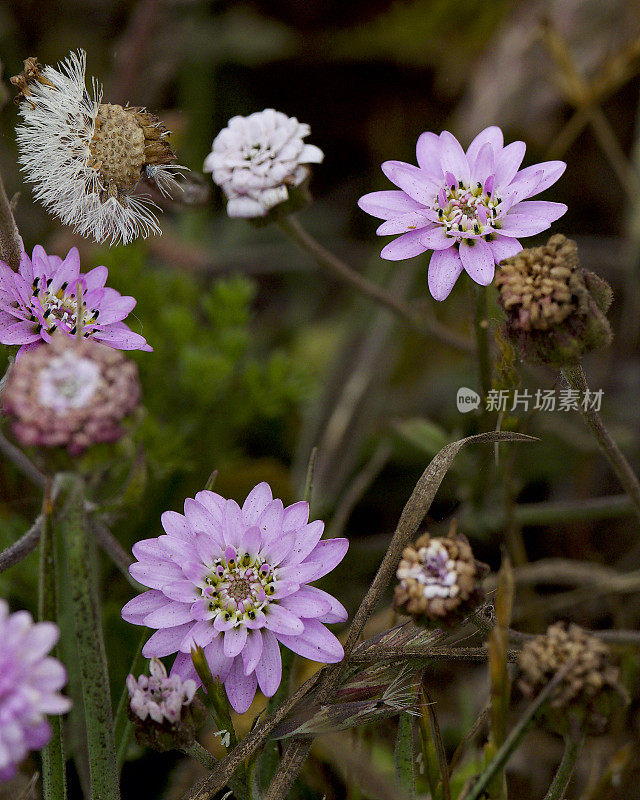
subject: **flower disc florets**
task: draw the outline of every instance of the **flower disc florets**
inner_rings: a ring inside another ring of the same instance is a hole
[[[71,701],[58,693],[67,681],[65,670],[61,663],[47,655],[58,640],[59,631],[56,625],[50,622],[35,623],[28,612],[22,610],[10,615],[7,603],[0,599],[0,781],[9,780],[15,774],[17,766],[26,756],[29,751],[38,750],[45,746],[51,737],[51,729],[45,717],[50,714],[64,714],[71,708]]]
[[[337,662],[344,656],[340,643],[322,624],[346,620],[346,610],[329,594],[306,584],[330,572],[344,557],[349,543],[344,538],[320,541],[324,526],[320,521],[308,523],[309,504],[300,501],[284,509],[282,501],[273,499],[269,486],[263,482],[252,490],[241,509],[236,503],[206,490],[185,501],[185,516],[166,511],[161,520],[167,535],[137,543],[132,550],[138,561],[130,569],[132,576],[152,590],[130,601],[123,610],[124,620],[158,629],[144,646],[143,655],[161,657],[178,651],[171,673],[199,681],[189,655],[194,644],[202,647],[212,673],[224,683],[232,706],[241,713],[250,706],[258,684],[265,696],[272,696],[280,683],[281,665],[278,641],[306,658],[324,662]]]
[[[503,147],[503,135],[498,127],[490,127],[478,134],[465,153],[456,138],[446,130],[438,136],[427,131],[419,137],[416,150],[418,167],[399,161],[387,161],[382,166],[383,173],[401,190],[374,192],[361,197],[358,204],[364,211],[385,221],[377,230],[378,235],[401,235],[382,250],[381,256],[390,260],[403,260],[433,249],[428,272],[429,289],[436,300],[445,300],[463,269],[480,285],[488,285],[493,279],[496,264],[523,249],[516,237],[532,235],[546,229],[566,211],[567,207],[559,203],[526,200],[552,185],[562,174],[567,164],[559,161],[541,163],[518,171],[526,150],[524,142],[515,142]]]
[[[524,250],[515,256],[501,262],[496,278],[499,301],[507,316],[506,333],[526,361],[543,363],[558,367],[575,362],[586,353],[610,343],[612,338],[611,328],[605,315],[612,300],[611,288],[604,281],[594,274],[581,268],[576,243],[557,233],[544,246]]]
[[[228,199],[227,210],[230,217],[256,218],[265,216],[271,209],[287,200],[289,196],[289,189],[299,186],[309,175],[308,163],[321,163],[324,156],[318,147],[304,143],[302,139],[310,134],[309,126],[272,109],[267,109],[246,117],[236,116],[229,121],[228,126],[219,133],[213,141],[212,151],[204,161],[204,172],[211,172],[214,182],[222,188]]]
[[[48,256],[41,245],[34,248],[31,260],[23,251],[18,272],[13,272],[8,265],[0,260],[0,344],[21,345],[18,356],[41,341],[50,342],[55,332],[74,338],[80,322],[82,337],[93,339],[117,349],[139,349],[148,351],[152,349],[142,336],[130,330],[123,321],[137,304],[135,298],[121,295],[113,289],[104,286],[109,273],[105,266],[97,267],[86,274],[80,273],[80,260],[77,248],[72,248],[64,260],[57,256]],[[82,294],[79,308],[78,287]]]
[[[2,398],[3,409],[12,420],[12,432],[22,444],[29,446],[65,446],[73,456],[93,444],[117,440],[123,433],[122,422],[138,405],[140,394],[136,365],[119,352],[100,344],[84,339],[75,339],[57,334],[49,344],[43,344],[27,353],[10,368]]]
[[[454,624],[473,611],[484,597],[479,579],[485,567],[475,560],[467,539],[453,528],[447,537],[433,538],[426,532],[412,545],[405,548],[397,572],[398,583],[394,595],[394,606],[404,613],[411,615],[418,624],[427,625],[435,623],[439,625]]]
[[[144,109],[101,102],[102,88],[93,80],[93,97],[87,92],[85,84],[85,52],[73,53],[55,69],[49,66],[42,68],[34,58],[26,59],[24,73],[11,79],[18,90],[19,109],[24,122],[17,130],[20,163],[29,180],[36,185],[36,196],[51,211],[81,234],[93,236],[98,242],[122,240],[125,244],[138,236],[160,232],[153,210],[154,204],[142,195],[135,195],[134,191],[143,178],[153,183],[165,195],[178,186],[174,175],[184,168],[175,165],[175,156],[166,140],[169,132],[157,118]]]
[[[565,734],[579,727],[592,734],[601,733],[606,729],[609,717],[615,705],[619,705],[627,698],[619,682],[620,672],[612,663],[610,649],[605,643],[576,625],[559,622],[550,626],[545,634],[526,642],[518,658],[519,674],[518,687],[529,699],[544,689],[562,667],[572,664],[551,695],[548,709],[545,713],[545,721],[556,731]]]

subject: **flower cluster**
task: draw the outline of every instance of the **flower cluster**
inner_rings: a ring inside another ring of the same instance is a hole
[[[123,434],[121,422],[138,406],[140,395],[136,364],[115,350],[87,339],[76,339],[56,334],[50,344],[43,344],[27,353],[11,367],[2,398],[3,409],[13,420],[13,433],[22,444],[48,447],[64,446],[75,456],[92,444],[114,441]]]
[[[330,572],[344,557],[349,543],[345,538],[320,541],[325,525],[320,521],[308,522],[309,504],[301,501],[285,508],[265,482],[251,490],[242,506],[213,492],[203,491],[185,501],[184,516],[168,510],[161,518],[166,535],[138,542],[132,550],[137,560],[130,568],[131,576],[151,589],[130,601],[121,611],[125,621],[157,629],[142,649],[145,657],[161,657],[178,652],[171,673],[200,683],[189,655],[195,644],[202,647],[213,676],[221,678],[233,709],[242,713],[250,707],[258,685],[265,696],[273,696],[281,680],[281,661],[278,641],[305,658],[323,662],[337,662],[343,658],[343,649],[336,637],[322,623],[343,622],[348,614],[336,599],[320,589],[305,584]]]
[[[227,211],[230,217],[256,218],[265,216],[271,209],[287,200],[289,196],[289,190],[302,184],[309,174],[307,164],[323,162],[323,152],[314,145],[304,143],[303,139],[311,133],[309,126],[272,109],[267,109],[247,117],[237,116],[232,118],[226,127],[214,139],[211,152],[204,161],[204,172],[211,172],[214,182],[222,188],[228,200]]]
[[[138,236],[160,232],[150,199],[134,192],[143,179],[152,183],[166,196],[177,184],[174,174],[183,168],[175,165],[175,156],[166,140],[169,132],[157,117],[141,108],[102,103],[102,89],[93,79],[93,97],[87,91],[85,83],[85,52],[72,53],[55,68],[50,66],[40,67],[35,58],[26,59],[24,72],[11,80],[19,90],[19,110],[24,121],[17,131],[20,163],[29,180],[36,185],[36,197],[65,223],[73,226],[79,234],[92,236],[99,242],[122,240],[125,244]]]
[[[568,210],[565,204],[528,200],[556,182],[567,166],[561,161],[543,162],[519,171],[526,149],[524,142],[514,142],[504,147],[502,131],[497,127],[489,127],[476,136],[466,152],[451,133],[444,131],[438,136],[427,131],[419,137],[416,150],[418,167],[399,161],[388,161],[382,164],[382,171],[400,190],[374,192],[361,197],[358,204],[366,212],[386,221],[376,229],[378,235],[401,235],[382,249],[381,257],[391,260],[403,260],[433,249],[428,272],[428,288],[435,299],[441,301],[448,296],[463,269],[480,285],[488,285],[493,280],[496,264],[522,250],[517,237],[533,235],[546,229]]]
[[[485,567],[476,561],[466,537],[457,533],[453,525],[447,537],[435,538],[426,532],[413,544],[405,548],[397,572],[398,583],[394,595],[394,607],[409,615],[419,624],[454,624],[474,610],[482,600],[484,596],[479,579]]]
[[[549,702],[550,712],[546,714],[547,721],[554,729],[564,732],[565,727],[581,726],[593,734],[602,732],[605,728],[613,706],[624,698],[624,693],[619,682],[620,672],[612,663],[610,649],[605,643],[576,625],[559,622],[550,626],[544,635],[538,636],[525,643],[519,655],[518,662],[520,672],[518,686],[528,698],[540,692],[561,669],[568,666],[568,670],[552,694]]]
[[[0,344],[20,345],[18,356],[41,341],[49,342],[55,332],[61,332],[70,337],[75,337],[80,323],[83,336],[118,349],[128,350],[139,349],[148,351],[153,350],[141,335],[131,331],[123,321],[137,304],[135,298],[121,295],[115,290],[105,286],[108,275],[106,266],[99,266],[84,274],[80,273],[80,260],[77,248],[71,248],[64,260],[57,256],[48,255],[39,244],[34,249],[31,258],[23,251],[18,272],[13,272],[8,265],[0,260]],[[78,287],[83,291],[79,303]]]
[[[613,300],[609,285],[593,273],[581,268],[576,243],[557,233],[544,246],[525,250],[517,255],[502,262],[496,277],[496,285],[499,292],[498,299],[507,316],[506,334],[519,350],[525,360],[544,363],[559,367],[577,360],[587,352],[609,344],[613,335],[605,314]]]
[[[45,746],[51,737],[51,729],[46,719],[47,714],[64,714],[71,708],[71,701],[58,693],[67,681],[65,668],[56,659],[46,656],[58,640],[59,632],[57,626],[50,622],[35,623],[28,612],[22,611],[10,614],[6,601],[0,599],[0,715],[0,781],[8,780],[15,774],[17,766],[25,757],[29,751],[38,750]]]
[[[140,719],[144,721],[149,717],[157,723],[177,723],[180,719],[183,707],[189,705],[194,698],[197,687],[195,681],[188,679],[184,681],[177,675],[168,676],[165,668],[161,661],[153,657],[150,663],[150,676],[142,675],[136,679],[132,674],[128,675],[126,683],[130,698],[130,707],[133,713]]]

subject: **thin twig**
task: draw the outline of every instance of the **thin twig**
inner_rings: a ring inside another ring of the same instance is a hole
[[[394,661],[404,659],[445,660],[479,662],[487,661],[488,651],[486,647],[454,647],[442,646],[436,647],[429,645],[410,645],[394,647],[390,646],[383,646],[360,653],[356,651],[349,656],[349,663],[372,664],[388,660]],[[510,649],[508,653],[508,662],[514,662],[518,660],[519,649]]]
[[[35,521],[31,528],[19,539],[0,553],[0,573],[20,562],[36,549],[40,540],[42,529],[43,519],[40,515]]]
[[[144,587],[132,578],[129,572],[129,568],[134,560],[124,549],[118,541],[104,524],[100,522],[92,522],[92,529],[96,540],[102,550],[106,553],[129,583],[138,591],[146,591]]]
[[[0,430],[0,450],[31,482],[44,489],[46,485],[46,477],[30,460],[22,451],[8,440]]]
[[[609,433],[597,411],[591,408],[585,408],[582,403],[579,409],[623,487],[633,503],[636,514],[640,519],[640,483],[629,463]],[[578,366],[563,368],[562,373],[571,388],[578,391],[584,396],[588,389],[585,373],[580,363]]]
[[[318,265],[334,278],[350,286],[361,294],[381,305],[401,319],[410,327],[417,332],[427,336],[433,336],[453,348],[467,352],[474,352],[474,344],[432,319],[417,316],[410,306],[387,292],[381,287],[370,281],[325,248],[303,228],[297,218],[290,215],[279,221],[281,229],[302,249],[311,254]]]
[[[565,748],[562,759],[548,791],[545,796],[545,800],[563,800],[566,790],[575,768],[576,763],[584,741],[584,735],[578,734],[572,736],[568,736],[565,742]]]

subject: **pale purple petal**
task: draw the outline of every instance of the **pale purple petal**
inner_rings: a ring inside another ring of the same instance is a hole
[[[282,667],[280,649],[275,635],[268,630],[263,630],[261,634],[262,636],[262,649],[260,659],[255,669],[255,673],[262,693],[267,697],[273,696],[277,690],[280,684],[282,676]]]
[[[136,562],[129,567],[130,574],[140,583],[153,589],[162,589],[166,583],[181,580],[183,576],[181,569],[176,565],[167,561],[161,561],[153,564],[149,564],[145,562]]]
[[[272,502],[273,498],[271,488],[266,482],[262,482],[253,488],[248,494],[242,507],[242,511],[245,523],[248,525],[255,525],[264,509]]]
[[[428,230],[422,230],[421,243],[428,249],[435,250],[445,250],[455,245],[456,239],[446,234],[445,229],[441,226]]]
[[[324,530],[324,521],[316,520],[297,530],[293,547],[284,560],[283,565],[294,565],[299,563],[305,559],[312,551],[320,540]]]
[[[255,696],[257,684],[257,679],[255,671],[245,677],[243,667],[242,658],[238,656],[235,659],[225,681],[225,688],[230,704],[237,713],[242,714],[248,710]]]
[[[279,605],[290,611],[299,618],[316,618],[328,614],[331,610],[331,603],[323,597],[315,594],[309,590],[315,587],[302,586],[299,591],[279,601]]]
[[[470,173],[469,164],[466,154],[457,139],[449,131],[443,131],[440,135],[441,159],[441,164],[443,173],[450,172],[455,176],[456,180],[468,184],[470,180]]]
[[[142,653],[145,658],[156,657],[160,658],[171,654],[179,650],[181,642],[190,630],[194,623],[193,622],[180,625],[176,627],[167,628],[163,628],[157,631],[148,639],[143,648]]]
[[[151,612],[144,618],[144,623],[147,627],[156,628],[168,628],[178,626],[193,620],[189,604],[176,601],[172,601],[162,607]]]
[[[562,203],[546,201],[529,201],[518,202],[509,210],[509,215],[525,215],[530,216],[534,221],[545,220],[550,224],[558,219],[565,214],[568,209],[567,205]]]
[[[295,636],[280,634],[276,634],[276,638],[295,653],[310,660],[322,663],[335,663],[342,660],[344,656],[344,651],[338,639],[317,620],[313,619],[304,620],[304,632]]]
[[[309,503],[306,501],[298,501],[284,509],[282,527],[283,532],[297,531],[302,528],[307,524],[309,515]]]
[[[526,186],[532,190],[521,195],[520,199],[540,193],[555,183],[562,175],[566,169],[566,163],[561,161],[546,161],[530,166],[518,172],[512,183],[512,187],[522,187]]]
[[[485,144],[489,144],[492,150],[496,156],[500,153],[503,147],[503,135],[501,129],[496,126],[490,126],[479,133],[470,144],[467,150],[467,160],[472,169],[481,150]]]
[[[391,181],[413,199],[426,206],[431,206],[437,193],[438,187],[437,181],[419,168],[401,161],[387,161],[382,164],[382,171]]]
[[[118,322],[124,320],[134,308],[137,302],[135,298],[128,296],[120,296],[110,302],[100,304],[99,321],[101,325],[106,325],[114,322]],[[85,301],[90,304],[90,299],[88,296]]]
[[[518,254],[523,249],[518,239],[501,236],[500,236],[488,243],[491,249],[496,265],[505,259],[510,258]]]
[[[167,604],[167,599],[163,592],[156,590],[150,590],[135,597],[124,606],[121,613],[123,619],[128,622],[140,625],[144,624],[144,617]]]
[[[521,164],[525,154],[526,146],[524,142],[520,141],[515,141],[506,146],[496,158],[495,181],[496,179],[496,190],[499,194],[503,187],[507,187],[511,182],[515,176]]]
[[[438,301],[442,301],[447,298],[461,273],[463,268],[461,259],[457,247],[452,247],[445,250],[440,250],[434,251],[429,264],[428,273],[428,283],[429,289],[433,297]]]
[[[402,191],[390,190],[374,192],[365,195],[358,200],[359,207],[367,213],[375,217],[383,219],[390,219],[422,208],[424,206]]]
[[[283,503],[279,498],[269,503],[260,514],[257,525],[261,529],[264,541],[269,541],[277,537],[281,536],[284,511]]]
[[[533,218],[528,214],[516,214],[510,213],[500,220],[501,225],[500,232],[503,236],[510,237],[531,236],[548,229],[551,223],[546,220],[548,219]]]
[[[207,490],[203,490],[195,494],[196,501],[200,502],[209,513],[219,528],[221,533],[221,528],[224,510],[226,503],[225,499],[212,491]],[[220,535],[220,540],[222,543],[222,538]]]
[[[247,635],[246,644],[241,653],[243,662],[244,672],[247,675],[254,671],[262,655],[263,643],[263,636],[261,630],[250,630]]]
[[[161,516],[161,523],[163,528],[169,536],[173,536],[183,540],[188,541],[192,535],[192,531],[185,517],[177,512],[171,511],[165,511]]]
[[[205,657],[210,668],[211,672],[214,677],[219,677],[221,681],[225,680],[235,660],[227,658],[224,654],[224,639],[223,635],[218,635],[209,645],[204,648]]]
[[[115,327],[116,323],[102,328],[97,328],[92,334],[92,338],[105,344],[112,346],[117,349],[128,350],[133,350],[137,349],[146,350],[152,350],[146,341],[143,336],[125,328]]]
[[[275,633],[294,634],[302,633],[304,627],[298,616],[277,603],[272,603],[266,607],[266,624],[267,628]]]
[[[487,142],[482,147],[479,152],[475,162],[471,168],[471,178],[472,184],[480,183],[483,187],[485,182],[490,175],[494,174],[495,168],[495,153],[491,144]]]
[[[425,209],[418,211],[413,211],[398,217],[393,218],[381,224],[376,230],[376,234],[380,236],[385,235],[394,235],[429,226],[438,219],[437,214],[429,209]]]
[[[223,516],[223,535],[225,544],[237,547],[241,545],[241,533],[244,528],[242,517],[242,511],[236,502],[232,500],[227,500]]]
[[[224,634],[224,655],[229,658],[233,658],[239,654],[245,645],[247,638],[247,628],[244,626],[239,626],[227,630]]]
[[[414,257],[424,252],[429,248],[422,243],[423,231],[417,230],[402,235],[385,246],[380,253],[381,257],[388,260],[396,261]]]
[[[349,543],[348,539],[344,538],[332,538],[334,539],[323,540],[319,542],[311,553],[303,563],[319,563],[324,571],[317,577],[321,577],[334,569],[343,559],[348,549]]]
[[[495,271],[495,264],[493,254],[489,245],[482,239],[475,239],[471,245],[464,239],[459,246],[459,251],[462,264],[465,270],[474,281],[483,286],[488,285],[493,279]]]
[[[419,136],[416,147],[416,154],[419,167],[435,179],[440,179],[442,176],[442,169],[440,161],[440,149],[441,151],[440,139],[436,134],[429,132],[424,132]]]

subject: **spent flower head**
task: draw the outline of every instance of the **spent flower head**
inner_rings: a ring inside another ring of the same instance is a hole
[[[519,674],[518,687],[527,698],[536,695],[547,685],[560,669],[570,664],[568,670],[552,694],[544,715],[546,724],[559,733],[566,734],[578,727],[592,734],[602,733],[606,729],[609,718],[616,705],[621,705],[626,697],[619,681],[620,670],[612,664],[610,649],[605,643],[576,625],[559,622],[550,626],[544,635],[537,636],[524,644],[518,658]]]
[[[480,580],[486,567],[475,560],[467,538],[456,532],[454,523],[446,537],[435,538],[426,532],[413,544],[405,548],[396,573],[398,580],[394,594],[394,606],[403,613],[410,614],[418,625],[455,625],[477,608],[484,596]]]
[[[13,272],[8,265],[0,260],[0,343],[8,345],[20,345],[18,356],[42,342],[50,342],[54,333],[58,332],[75,338],[80,324],[82,336],[122,350],[153,350],[143,337],[130,330],[123,321],[137,304],[135,298],[121,295],[115,290],[105,286],[108,275],[106,266],[99,266],[84,274],[80,272],[80,260],[77,248],[71,248],[64,260],[58,256],[48,255],[40,245],[36,245],[31,258],[23,251],[18,272]],[[83,294],[78,299],[78,286]]]
[[[162,751],[186,746],[194,740],[197,728],[203,720],[204,709],[195,697],[197,685],[194,680],[188,679],[183,681],[179,675],[175,674],[169,677],[163,664],[156,658],[152,658],[149,667],[150,675],[141,675],[137,678],[129,673],[126,683],[130,699],[128,716],[132,721],[138,742]]]
[[[310,126],[273,109],[266,109],[246,117],[236,116],[229,120],[228,125],[214,139],[211,150],[204,163],[204,171],[212,173],[213,181],[222,188],[228,200],[227,213],[232,217],[252,218],[263,217],[273,208],[289,199],[289,191],[303,183],[309,174],[308,163],[322,163],[324,155],[317,146],[303,143],[303,139],[310,134]]]
[[[71,455],[78,454],[92,444],[117,440],[123,433],[122,422],[138,405],[140,393],[136,364],[117,351],[87,339],[77,339],[56,334],[50,344],[43,344],[27,353],[10,368],[2,397],[2,408],[12,421],[12,432],[22,444],[29,446],[66,447]]]
[[[8,603],[0,599],[0,715],[0,781],[8,780],[13,777],[19,764],[30,751],[38,750],[45,746],[51,737],[51,729],[46,717],[51,714],[65,714],[71,707],[70,700],[58,693],[67,681],[65,669],[59,661],[47,655],[57,642],[59,635],[58,627],[50,622],[35,623],[28,611],[19,611],[9,615]]]
[[[434,299],[441,301],[447,298],[463,268],[475,282],[483,286],[492,283],[496,263],[519,252],[522,248],[517,237],[534,235],[546,229],[568,210],[565,204],[528,200],[556,182],[566,168],[565,162],[552,161],[536,164],[519,171],[526,149],[524,142],[515,141],[504,147],[502,131],[493,125],[478,134],[465,153],[457,139],[447,130],[439,135],[427,131],[419,137],[416,150],[418,166],[398,161],[388,161],[382,164],[382,171],[400,190],[374,192],[361,197],[358,204],[366,212],[386,221],[376,229],[378,235],[401,235],[382,249],[381,257],[391,260],[403,260],[433,249],[428,271],[428,285]]]
[[[324,525],[321,521],[308,522],[309,505],[301,501],[284,508],[281,500],[273,499],[270,487],[262,482],[251,491],[242,506],[211,491],[202,491],[184,502],[184,516],[168,510],[161,517],[166,535],[138,542],[132,550],[137,560],[129,569],[134,578],[151,589],[130,601],[121,611],[125,621],[158,629],[142,648],[145,657],[161,657],[178,652],[171,672],[201,684],[191,660],[191,649],[196,645],[202,647],[213,677],[221,679],[233,708],[241,714],[249,708],[258,686],[267,698],[275,694],[282,674],[279,642],[306,659],[330,663],[343,659],[342,645],[323,623],[342,622],[348,617],[342,605],[328,593],[306,584],[330,572],[344,557],[349,543],[345,538],[321,541]]]
[[[128,242],[140,235],[146,236],[160,231],[153,209],[157,206],[145,196],[135,192],[143,178],[167,196],[178,186],[174,175],[184,168],[175,165],[175,156],[166,139],[169,132],[158,118],[142,108],[102,103],[102,87],[93,79],[92,94],[87,91],[85,83],[86,53],[78,51],[54,67],[41,67],[35,58],[26,59],[24,72],[10,80],[18,89],[19,110],[23,120],[17,131],[20,164],[29,181],[35,184],[35,196],[53,213],[80,234],[92,236],[97,242]]]
[[[505,333],[526,361],[544,363],[558,368],[576,362],[586,353],[609,344],[612,338],[611,328],[605,314],[612,302],[612,293],[608,284],[593,273],[581,268],[576,243],[557,233],[542,247],[526,249],[501,263],[496,278],[499,302],[507,315]]]

